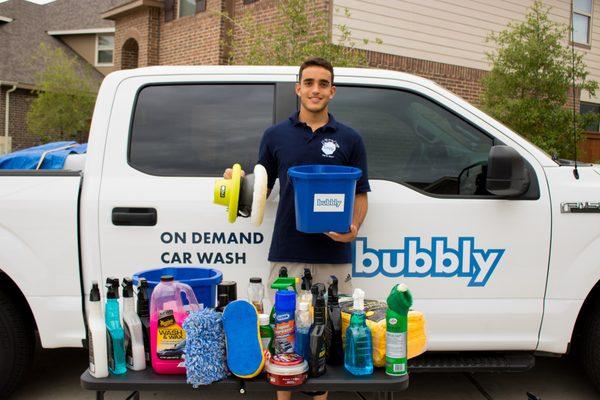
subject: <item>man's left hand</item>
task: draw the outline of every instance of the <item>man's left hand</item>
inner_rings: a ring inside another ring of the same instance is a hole
[[[356,225],[352,224],[350,227],[350,232],[346,233],[328,232],[324,233],[334,241],[343,242],[352,242],[357,236],[358,232],[358,228]]]

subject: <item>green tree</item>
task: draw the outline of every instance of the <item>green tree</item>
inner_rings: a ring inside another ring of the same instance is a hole
[[[43,62],[44,68],[36,74],[35,83],[37,96],[33,101],[27,115],[27,125],[30,132],[40,136],[43,141],[48,141],[52,138],[75,139],[77,135],[88,131],[95,102],[97,88],[91,76],[91,68],[81,67],[74,57],[70,57],[60,48],[52,49],[42,43],[34,57],[38,58]]]
[[[258,23],[253,15],[249,13],[243,14],[239,17],[233,19],[224,13],[224,18],[228,21],[230,27],[227,32],[229,56],[229,63],[234,64],[257,65],[299,65],[309,56],[321,57],[330,61],[336,67],[362,67],[367,66],[367,60],[364,52],[356,48],[356,43],[351,37],[351,33],[346,25],[338,25],[339,37],[333,43],[329,28],[330,24],[328,12],[318,8],[318,3],[314,0],[279,0],[277,4],[276,24],[270,24]],[[348,18],[351,14],[345,8],[345,14]],[[376,43],[381,43],[381,39],[375,39]],[[362,40],[365,44],[370,41]]]
[[[537,0],[526,15],[525,21],[510,23],[505,30],[489,35],[488,40],[497,44],[497,50],[486,55],[492,66],[491,72],[483,79],[484,92],[482,98],[483,107],[488,113],[531,141],[550,154],[565,158],[573,158],[573,117],[572,102],[569,98],[572,88],[572,80],[575,76],[575,93],[585,90],[594,95],[598,85],[597,81],[589,80],[582,53],[572,51],[568,44],[570,26],[549,20],[549,9]],[[583,128],[595,117],[589,115],[581,115],[577,114],[577,139]]]

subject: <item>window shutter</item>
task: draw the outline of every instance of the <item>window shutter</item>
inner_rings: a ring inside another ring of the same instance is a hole
[[[196,13],[202,12],[206,11],[206,0],[196,0]]]
[[[173,20],[174,19],[175,5],[175,0],[165,0],[164,3],[164,14],[165,22],[168,22]]]

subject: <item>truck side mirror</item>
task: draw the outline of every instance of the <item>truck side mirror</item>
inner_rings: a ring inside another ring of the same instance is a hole
[[[486,183],[486,187],[487,191],[495,195],[507,197],[515,197],[523,194],[528,190],[530,183],[529,172],[524,160],[516,150],[509,146],[503,145],[496,145],[491,148],[488,157],[488,165]]]

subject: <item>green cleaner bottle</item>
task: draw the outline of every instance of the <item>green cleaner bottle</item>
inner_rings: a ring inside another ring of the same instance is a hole
[[[412,305],[412,295],[405,284],[400,284],[393,287],[387,299],[388,308],[386,312],[386,374],[394,376],[401,376],[407,374],[407,341],[408,313],[409,309]]]

